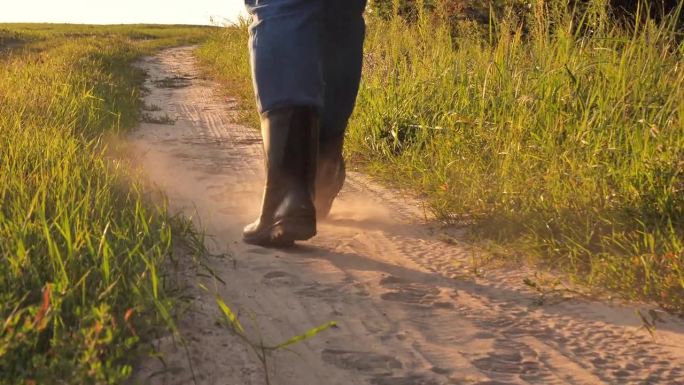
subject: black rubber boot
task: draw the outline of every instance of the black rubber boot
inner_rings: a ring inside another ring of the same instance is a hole
[[[316,215],[313,201],[318,149],[318,115],[315,109],[310,107],[294,107],[279,109],[263,113],[261,123],[265,157],[266,179],[261,214],[255,222],[245,227],[243,233],[243,240],[247,243],[265,246],[289,246],[298,240],[306,240],[316,235]]]
[[[344,135],[336,137],[321,139],[319,143],[319,153],[315,187],[316,191],[315,203],[317,218],[320,220],[325,219],[329,214],[334,200],[340,191],[344,183],[346,175],[344,159],[342,154],[344,139]]]

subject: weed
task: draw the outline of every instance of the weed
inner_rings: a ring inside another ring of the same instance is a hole
[[[148,111],[152,112],[161,111],[162,109],[161,107],[155,104],[143,104],[142,108],[144,111]]]
[[[177,119],[171,118],[168,114],[160,115],[155,115],[148,113],[143,113],[141,116],[141,121],[147,123],[157,124],[174,125]]]
[[[192,77],[180,76],[174,76],[172,77],[167,77],[162,79],[154,80],[153,79],[153,83],[159,88],[183,88],[189,86],[191,83]]]
[[[270,354],[275,351],[288,348],[288,347],[311,338],[328,329],[337,327],[336,321],[331,321],[316,327],[312,328],[301,334],[290,338],[280,343],[272,345],[267,344],[261,339],[257,342],[252,340],[246,333],[245,329],[240,322],[237,315],[230,309],[223,300],[217,294],[216,302],[225,317],[228,326],[245,342],[250,346],[255,354],[262,364],[267,385],[269,385],[270,381],[268,363],[268,359]]]
[[[655,340],[656,336],[656,328],[658,323],[663,323],[664,321],[656,310],[650,309],[647,316],[639,310],[635,311],[639,318],[641,322],[641,326],[637,330],[643,329],[647,331],[651,337]]]

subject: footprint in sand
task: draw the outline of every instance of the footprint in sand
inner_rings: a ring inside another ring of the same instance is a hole
[[[282,271],[271,271],[263,275],[262,280],[263,282],[271,285],[276,284],[281,285],[285,285],[290,286],[299,283],[299,278],[289,273]]]
[[[246,250],[247,253],[263,255],[269,255],[273,253],[273,252],[267,249],[263,248],[250,248]]]
[[[380,283],[382,286],[393,290],[381,295],[382,300],[391,301],[414,305],[445,307],[453,306],[449,303],[444,303],[438,302],[440,291],[438,288],[416,283],[412,283],[397,277],[390,276],[383,278]]]
[[[354,351],[330,349],[325,349],[322,353],[323,360],[327,363],[344,369],[377,374],[391,375],[393,370],[402,369],[404,365],[397,359],[388,355],[377,354],[370,352]]]
[[[330,301],[336,301],[340,300],[340,292],[344,289],[338,285],[322,285],[314,283],[305,285],[302,289],[297,290],[297,294],[309,297],[316,298],[324,298]]]
[[[427,376],[419,375],[410,375],[402,377],[394,377],[380,376],[372,379],[371,382],[372,385],[442,385],[446,383]]]

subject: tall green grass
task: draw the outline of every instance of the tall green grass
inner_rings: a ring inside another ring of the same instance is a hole
[[[12,49],[0,51],[0,383],[15,384],[48,383],[118,383],[131,373],[130,360],[139,340],[139,333],[171,323],[172,298],[166,293],[162,265],[172,251],[176,233],[172,229],[173,222],[161,207],[150,205],[139,181],[120,160],[111,156],[107,139],[137,122],[142,72],[129,66],[132,60],[157,48],[201,41],[207,31],[199,28],[109,27],[36,25],[0,25],[0,36],[14,43]]]
[[[676,311],[684,310],[684,70],[682,60],[684,46],[675,26],[677,15],[657,24],[638,14],[632,23],[610,19],[605,1],[586,1],[583,10],[561,7],[565,2],[532,2],[525,14],[510,12],[483,24],[419,10],[409,21],[399,16],[385,20],[369,15],[363,81],[346,139],[346,154],[373,174],[389,182],[416,189],[425,196],[435,214],[446,222],[466,222],[477,238],[493,240],[513,251],[539,256],[539,260],[570,273],[569,277],[588,284],[611,288],[633,298],[651,298]],[[249,95],[245,31],[244,26],[228,29],[209,40],[199,52],[205,65],[229,78],[238,95]]]
[[[565,268],[587,283],[605,285],[631,295],[653,297],[666,306],[684,309],[684,73],[681,62],[684,49],[672,23],[638,22],[631,29],[610,20],[598,1],[579,14],[565,8],[552,9],[539,2],[528,20],[518,20],[513,14],[482,27],[467,22],[449,26],[436,15],[422,14],[413,25],[398,17],[388,21],[375,20],[369,29],[365,73],[356,111],[348,135],[348,150],[378,175],[414,186],[425,192],[435,213],[444,220],[472,222],[474,233],[531,251],[555,266]]]
[[[220,30],[214,34],[197,49],[196,53],[200,66],[209,76],[220,81],[227,96],[234,98],[238,104],[238,120],[243,123],[258,126],[259,118],[255,108],[250,68],[250,61],[247,46],[249,37],[248,28],[249,23],[247,19],[242,19],[236,24],[232,24]]]

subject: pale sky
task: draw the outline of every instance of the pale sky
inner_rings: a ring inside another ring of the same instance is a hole
[[[0,0],[0,23],[7,22],[39,22],[62,23],[107,24],[143,23],[164,24],[195,24],[208,25],[212,16],[220,22],[226,19],[233,21],[244,11],[244,0],[92,0]]]

